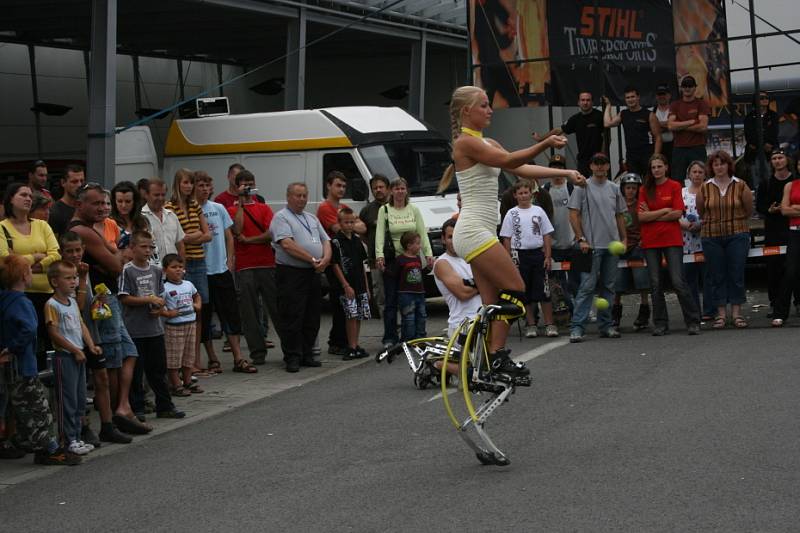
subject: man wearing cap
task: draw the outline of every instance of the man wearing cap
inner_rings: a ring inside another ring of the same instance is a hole
[[[769,108],[770,98],[767,92],[761,91],[759,94],[759,101],[755,104],[759,107],[753,109],[745,118],[744,123],[744,134],[747,145],[745,154],[748,162],[754,161],[758,150],[758,143],[757,120],[760,118],[762,122],[763,148],[765,154],[771,154],[774,149],[778,147],[779,118],[776,112]]]
[[[624,132],[626,151],[625,155],[628,171],[643,175],[648,171],[649,158],[655,153],[661,153],[661,141],[659,124],[654,114],[641,106],[639,91],[634,87],[627,87],[624,92],[624,96],[627,109],[622,110],[617,116],[612,115],[611,103],[607,96],[603,96],[604,110],[604,124],[606,128],[615,127],[622,124]]]
[[[51,193],[44,187],[47,185],[48,175],[48,171],[46,163],[42,159],[34,162],[28,174],[28,184],[34,194],[37,192],[46,197],[52,199]]]
[[[673,134],[668,127],[668,120],[670,111],[671,93],[668,84],[661,84],[656,87],[656,107],[653,108],[653,112],[659,125],[661,140],[662,141],[660,153],[666,157],[668,161],[672,162],[673,144]]]
[[[609,302],[614,300],[618,263],[617,257],[609,252],[609,244],[613,241],[621,241],[625,246],[627,238],[624,214],[627,210],[627,205],[618,185],[609,180],[610,161],[604,153],[596,153],[590,160],[592,175],[585,188],[575,188],[570,198],[568,206],[570,210],[570,222],[581,252],[585,254],[591,254],[591,270],[580,274],[580,286],[577,293],[570,331],[570,342],[582,342],[584,338],[585,328],[595,294]],[[606,338],[620,338],[620,333],[613,325],[611,311],[607,308],[598,310],[597,319],[600,336]]]
[[[710,107],[706,101],[695,96],[697,84],[693,76],[685,76],[680,85],[681,98],[670,105],[670,112],[668,120],[668,127],[674,134],[672,164],[672,178],[683,184],[686,177],[686,171],[690,163],[695,160],[705,161],[707,157],[706,148],[706,135],[710,113]]]
[[[590,174],[590,161],[592,154],[605,151],[605,131],[603,113],[593,107],[593,101],[591,92],[580,92],[578,102],[579,112],[569,118],[561,127],[556,127],[541,137],[534,132],[533,137],[537,142],[552,135],[575,134],[578,148],[577,160],[579,172],[585,176]]]
[[[756,210],[764,216],[764,246],[779,246],[788,244],[789,236],[789,218],[782,215],[780,206],[786,184],[794,179],[790,167],[790,161],[783,149],[777,149],[771,152],[770,161],[773,171],[772,176],[757,189],[756,200]],[[768,295],[771,306],[773,310],[781,289],[786,255],[773,255],[765,258],[767,267]]]

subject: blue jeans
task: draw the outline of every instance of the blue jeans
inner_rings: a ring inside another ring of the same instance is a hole
[[[56,356],[54,362],[54,367],[56,378],[57,410],[56,410],[59,434],[63,439],[66,445],[73,441],[79,441],[81,432],[81,417],[85,414],[86,400],[86,374],[85,363],[78,363],[72,354],[64,351],[56,351]]]
[[[592,268],[590,273],[581,273],[580,282],[575,303],[575,307],[572,318],[571,333],[583,334],[595,294],[599,297],[605,298],[609,303],[613,302],[615,294],[614,290],[618,267],[618,258],[610,253],[607,249],[595,249],[592,253]],[[613,325],[610,307],[603,310],[598,310],[597,315],[598,329],[602,332],[606,331]]]
[[[658,328],[668,329],[669,321],[661,274],[661,257],[665,257],[668,273],[675,293],[679,301],[686,326],[696,325],[700,323],[699,309],[682,275],[682,267],[683,251],[681,245],[661,248],[648,248],[644,250],[647,263],[647,267],[650,277],[653,311],[653,323]]]
[[[206,304],[209,303],[209,290],[207,276],[207,266],[204,259],[188,259],[185,263],[185,279],[189,281],[193,284],[200,295],[202,304]]]
[[[683,274],[692,295],[698,308],[702,310],[702,315],[713,317],[716,315],[716,309],[713,304],[712,287],[709,270],[703,261],[698,263],[685,263],[683,266]],[[702,305],[701,307],[700,290],[701,280],[702,282]]]
[[[402,341],[406,341],[418,338],[424,338],[426,335],[426,310],[425,295],[420,293],[397,293],[399,306],[402,320]]]
[[[717,307],[728,304],[740,305],[746,302],[745,287],[745,265],[750,245],[750,232],[743,232],[723,237],[703,237],[702,241],[704,254],[711,279],[713,304]]]

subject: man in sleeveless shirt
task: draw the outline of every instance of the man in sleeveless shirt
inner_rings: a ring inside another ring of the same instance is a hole
[[[123,259],[119,251],[104,239],[92,226],[105,217],[105,190],[97,183],[88,183],[78,193],[75,213],[67,228],[79,235],[85,248],[83,259],[89,266],[90,283],[92,287],[103,282],[111,292],[106,301],[113,313],[117,313],[116,321],[119,327],[102,328],[117,331],[118,337],[111,342],[109,336],[100,331],[100,343],[103,348],[104,365],[94,365],[89,359],[89,365],[97,374],[107,373],[110,396],[110,405],[98,405],[102,426],[100,437],[104,441],[104,432],[111,432],[112,412],[114,424],[127,433],[141,434],[150,431],[135,419],[129,400],[129,394],[132,377],[138,354],[134,348],[126,353],[121,353],[121,348],[112,348],[110,344],[120,345],[121,331],[125,327],[122,321],[122,312],[116,297],[118,289],[118,278],[122,270]]]
[[[436,285],[444,297],[449,309],[448,326],[448,336],[452,335],[463,319],[474,316],[481,307],[481,300],[474,282],[470,265],[462,258],[457,255],[453,246],[453,234],[456,223],[455,219],[449,219],[442,225],[442,238],[446,251],[434,264],[433,272]]]
[[[624,92],[624,97],[627,108],[614,117],[608,97],[603,97],[604,107],[604,127],[609,128],[622,124],[624,132],[626,150],[625,155],[628,171],[644,176],[648,170],[648,160],[655,153],[661,153],[661,140],[659,123],[655,115],[641,106],[639,91],[633,87],[627,87]]]

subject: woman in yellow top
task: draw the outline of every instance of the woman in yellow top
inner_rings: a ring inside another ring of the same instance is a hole
[[[46,275],[47,267],[60,258],[58,242],[51,228],[46,221],[29,218],[33,200],[33,194],[29,186],[23,183],[14,183],[7,188],[4,198],[4,207],[7,218],[0,223],[0,257],[12,254],[20,255],[30,263],[33,274],[33,283],[25,294],[32,302],[36,310],[39,323],[38,337],[41,347],[49,344],[43,317],[44,305],[53,292]]]
[[[483,137],[482,130],[489,126],[493,112],[486,94],[480,87],[464,86],[456,89],[451,97],[450,110],[454,164],[447,169],[439,189],[445,189],[455,173],[462,199],[462,208],[454,231],[453,242],[456,253],[470,263],[478,290],[484,305],[502,303],[515,310],[496,317],[497,321],[491,327],[489,349],[492,368],[497,371],[511,374],[528,375],[528,369],[512,361],[505,343],[509,327],[508,319],[524,316],[524,283],[509,254],[499,242],[496,235],[497,221],[498,178],[501,168],[521,178],[536,179],[566,176],[576,184],[585,185],[585,180],[577,171],[543,167],[527,163],[549,147],[560,148],[566,144],[566,138],[559,136],[551,136],[536,145],[510,153],[497,142]]]
[[[199,204],[195,198],[195,173],[187,169],[179,169],[175,175],[172,186],[172,194],[170,200],[164,207],[174,212],[178,219],[185,234],[184,240],[185,250],[185,279],[191,282],[195,287],[200,295],[205,310],[201,310],[198,321],[196,341],[197,368],[202,370],[199,359],[200,343],[210,340],[210,319],[208,305],[210,300],[203,244],[212,240],[206,219]]]

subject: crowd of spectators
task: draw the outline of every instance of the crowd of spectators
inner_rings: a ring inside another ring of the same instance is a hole
[[[19,457],[31,451],[37,464],[72,465],[104,442],[124,444],[153,430],[146,417],[182,418],[179,398],[203,393],[197,378],[225,371],[211,339],[215,313],[236,373],[255,374],[279,341],[286,372],[320,366],[318,337],[325,275],[332,315],[327,352],[348,361],[369,356],[358,340],[362,320],[383,318],[383,346],[427,335],[424,275],[430,270],[449,308],[449,333],[481,304],[469,263],[456,255],[452,241],[458,213],[442,227],[443,256],[435,259],[421,212],[410,199],[407,180],[375,174],[370,183],[373,200],[358,213],[345,203],[347,178],[335,170],[325,177],[325,198],[314,214],[307,209],[308,187],[300,181],[286,187],[286,207],[275,213],[256,191],[256,175],[238,164],[230,165],[227,188],[213,198],[213,178],[201,170],[179,169],[170,186],[159,178],[117,183],[111,191],[86,180],[83,168],[69,165],[60,181],[61,197],[55,200],[47,188],[47,164],[37,161],[25,181],[5,188],[0,244],[0,316],[3,344],[0,369],[0,457]],[[624,293],[640,300],[634,328],[659,336],[669,334],[665,281],[676,294],[688,335],[699,334],[701,326],[746,328],[745,264],[752,245],[750,230],[754,209],[764,218],[766,247],[787,246],[786,253],[767,256],[771,326],[781,327],[787,319],[800,276],[800,182],[794,181],[798,168],[766,132],[771,177],[755,193],[735,175],[734,162],[726,152],[704,153],[709,106],[694,96],[695,81],[688,76],[681,82],[681,98],[670,105],[667,86],[657,87],[658,105],[650,111],[642,107],[635,87],[624,92],[628,108],[615,115],[607,101],[604,113],[593,108],[590,93],[581,93],[578,114],[548,134],[577,133],[579,168],[588,178],[577,186],[560,177],[545,184],[521,178],[503,197],[498,234],[525,282],[525,336],[538,337],[541,318],[544,336],[556,337],[567,324],[570,342],[583,342],[593,321],[601,338],[620,338]],[[613,179],[604,141],[606,128],[617,125],[626,130],[627,168]],[[96,434],[85,415],[88,375],[102,426]],[[59,401],[53,406],[39,377],[51,370]],[[549,166],[566,169],[566,158],[556,153]],[[568,318],[558,320],[562,303]]]

